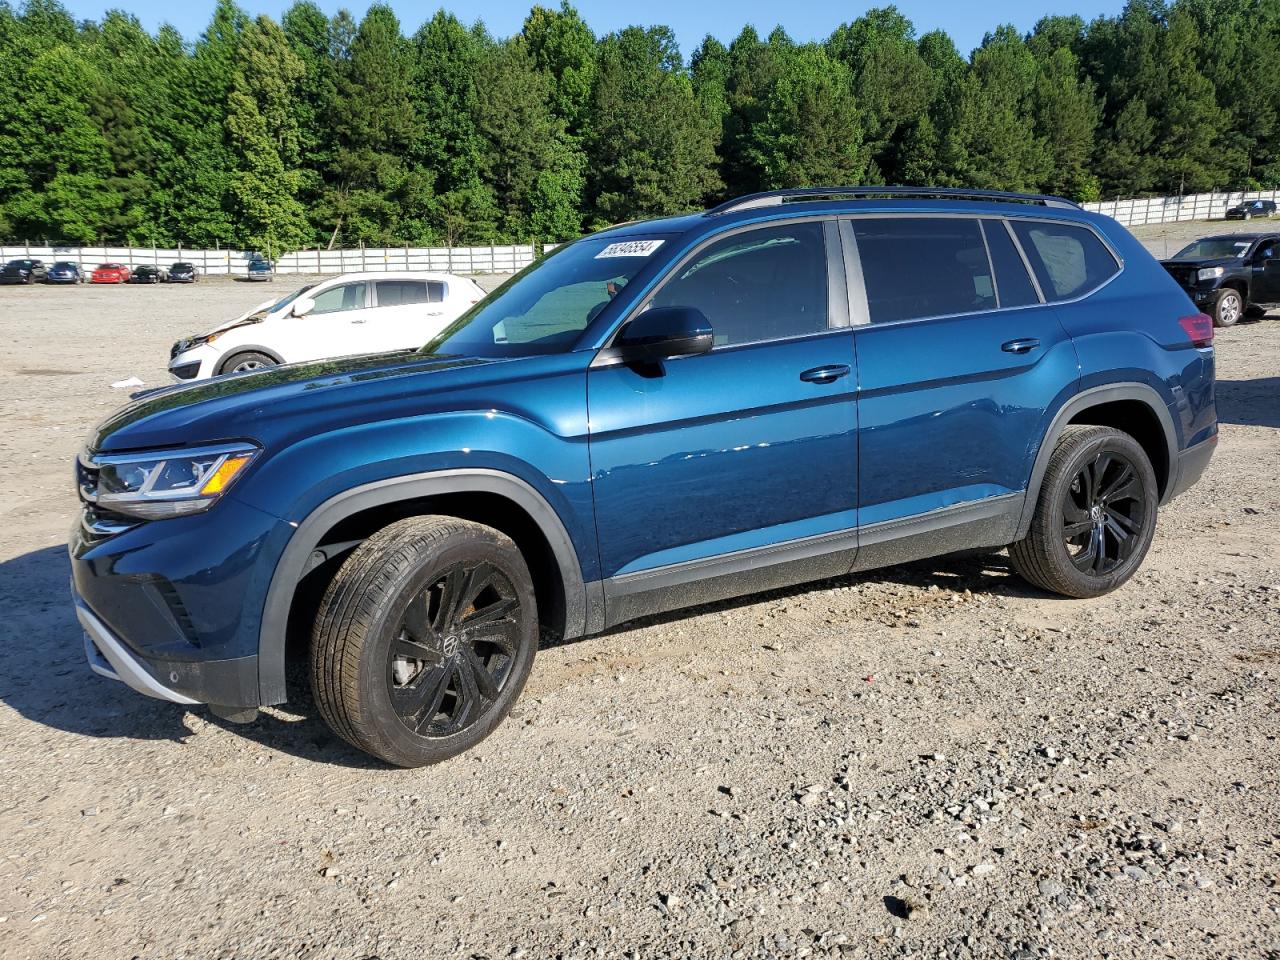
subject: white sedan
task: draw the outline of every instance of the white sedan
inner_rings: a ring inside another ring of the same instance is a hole
[[[382,272],[348,274],[301,287],[281,299],[268,301],[205,334],[178,341],[171,349],[169,372],[177,380],[186,381],[255,370],[279,364],[419,348],[486,295],[473,280],[449,274],[420,272]]]

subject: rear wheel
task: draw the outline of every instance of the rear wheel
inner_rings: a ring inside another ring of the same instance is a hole
[[[1051,457],[1028,534],[1008,550],[1015,570],[1033,585],[1064,596],[1080,598],[1100,596],[1124,584],[1140,566],[1153,538],[1157,516],[1158,486],[1154,472],[1142,447],[1129,435],[1106,426],[1067,426]]]
[[[223,361],[218,370],[218,374],[250,372],[268,368],[277,365],[276,361],[271,357],[260,352],[250,351],[235,354]]]
[[[1244,313],[1244,298],[1235,288],[1224,288],[1219,291],[1212,307],[1212,314],[1214,325],[1218,327],[1228,327],[1236,324]]]
[[[313,629],[311,655],[313,694],[322,715],[337,734],[355,746],[390,763],[410,767],[444,761],[479,743],[505,719],[524,685],[535,657],[538,635],[536,601],[530,574],[517,546],[501,532],[480,524],[441,515],[403,519],[374,534],[352,553],[326,591]]]

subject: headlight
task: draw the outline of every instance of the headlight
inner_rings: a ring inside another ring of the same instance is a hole
[[[1204,268],[1197,271],[1197,281],[1204,281],[1219,278],[1225,273],[1225,269],[1221,266]]]
[[[259,447],[240,443],[162,452],[81,457],[85,471],[81,483],[81,496],[105,510],[146,519],[159,519],[203,512],[216,502],[260,452]]]

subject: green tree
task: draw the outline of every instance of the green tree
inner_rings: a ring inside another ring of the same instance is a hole
[[[551,102],[554,113],[564,121],[567,131],[576,136],[582,135],[586,129],[596,71],[596,43],[595,36],[575,8],[567,0],[563,0],[558,11],[535,5],[524,22],[521,34],[536,68],[546,72],[551,80]]]
[[[244,245],[272,256],[305,244],[311,236],[305,210],[297,195],[303,181],[298,167],[302,143],[295,108],[305,68],[302,60],[293,53],[281,28],[267,17],[260,17],[245,28],[237,52],[237,65],[228,99],[227,133],[238,162],[231,188],[238,228]]]
[[[1091,167],[1101,110],[1091,81],[1080,76],[1078,62],[1068,45],[1059,46],[1043,60],[1035,83],[1033,107],[1036,133],[1046,145],[1051,162],[1041,187],[1052,193],[1065,195],[1078,200],[1095,200],[1099,198],[1100,184]]]
[[[564,119],[553,111],[553,84],[549,74],[537,68],[522,44],[510,43],[496,51],[480,72],[476,100],[476,125],[486,144],[484,176],[502,212],[506,235],[528,239],[568,240],[581,232],[581,206],[584,183],[583,156],[567,132]]]
[[[682,212],[699,207],[721,184],[715,170],[717,131],[713,118],[707,116],[695,96],[670,29],[630,27],[601,41],[599,53],[597,81],[593,99],[594,115],[588,148],[589,190],[595,221],[603,223]]]

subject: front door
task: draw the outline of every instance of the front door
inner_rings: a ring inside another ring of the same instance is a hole
[[[1252,302],[1267,305],[1280,304],[1280,238],[1268,238],[1259,243],[1252,259],[1252,280],[1250,298]]]
[[[362,280],[329,287],[311,296],[315,306],[303,317],[286,317],[282,322],[289,330],[286,361],[321,359],[376,352],[383,348],[378,346],[376,334],[371,331],[371,322],[376,311],[369,307],[369,285]]]
[[[741,592],[742,575],[753,570],[761,587],[848,571],[852,559],[856,522],[856,427],[852,345],[842,267],[827,249],[840,249],[835,224],[812,220],[736,231],[705,244],[677,266],[644,305],[697,307],[713,327],[715,346],[709,353],[667,361],[655,367],[594,366],[587,377],[591,459],[599,543],[610,624],[647,611]],[[726,580],[720,592],[706,578],[737,570],[737,589]],[[686,585],[701,579],[696,592]]]

